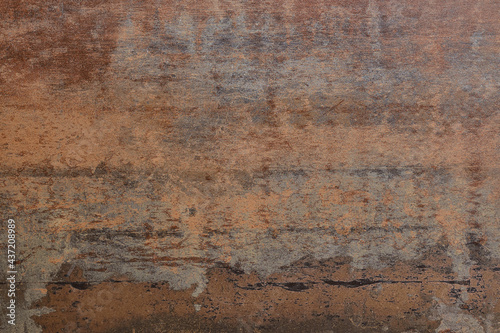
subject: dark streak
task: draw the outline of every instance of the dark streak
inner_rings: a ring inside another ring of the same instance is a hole
[[[68,283],[74,288],[75,288],[79,290],[84,290],[90,288],[90,283],[86,282],[70,282],[72,283]]]
[[[419,284],[428,283],[441,283],[465,285],[470,285],[470,280],[466,280],[462,281],[456,280],[423,281],[417,280],[380,280],[360,279],[349,281],[337,281],[325,279],[321,281],[327,285],[351,288],[356,288],[376,284],[406,284],[415,283]],[[257,283],[253,285],[242,286],[234,285],[238,288],[246,290],[261,290],[268,286],[280,287],[287,290],[292,291],[300,292],[311,288],[312,285],[319,284],[319,282],[310,281],[306,283],[298,282],[276,283]]]
[[[337,286],[341,286],[349,288],[355,288],[363,286],[375,284],[380,283],[388,283],[385,281],[379,280],[359,279],[360,280],[346,281],[341,281],[325,280],[321,280],[325,283],[329,285]]]
[[[300,292],[311,288],[307,285],[308,284],[297,282],[290,282],[288,283],[282,283],[274,284],[286,290],[298,292]]]

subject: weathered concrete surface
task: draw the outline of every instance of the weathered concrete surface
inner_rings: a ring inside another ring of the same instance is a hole
[[[18,332],[500,332],[500,296],[499,153],[500,3],[494,0],[394,1],[387,0],[323,1],[76,1],[0,0],[1,218],[17,220],[19,253]],[[0,268],[5,282],[6,258],[2,257]],[[11,329],[2,314],[1,331]],[[2,302],[8,298],[2,284]]]

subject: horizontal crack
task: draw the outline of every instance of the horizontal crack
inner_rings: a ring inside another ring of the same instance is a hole
[[[470,280],[439,280],[433,281],[411,280],[379,280],[361,279],[349,281],[337,281],[325,279],[321,281],[327,285],[351,288],[356,288],[369,285],[378,284],[403,284],[416,283],[420,284],[427,283],[441,283],[465,285],[470,285]],[[300,292],[311,288],[312,286],[321,283],[314,281],[307,282],[297,282],[275,283],[257,283],[253,285],[243,286],[236,285],[237,288],[248,290],[260,290],[268,286],[280,287],[287,290]]]
[[[402,284],[417,283],[421,284],[426,283],[442,283],[464,285],[470,285],[470,280],[434,280],[430,281],[414,280],[379,280],[361,279],[349,281],[340,281],[328,280],[326,279],[321,281],[328,285],[352,288],[356,288],[369,285],[378,284]],[[273,282],[267,283],[257,283],[252,285],[242,286],[235,284],[236,288],[247,290],[260,290],[268,286],[279,287],[292,291],[301,291],[309,289],[314,285],[321,283],[321,282],[311,281],[306,282],[291,282],[277,283]],[[92,284],[109,283],[144,283],[144,282],[131,280],[108,280],[104,281],[25,281],[20,281],[15,284],[38,284],[71,285],[78,289],[88,289]],[[0,282],[0,285],[11,284],[8,282]],[[146,282],[147,283],[158,283],[156,282]]]

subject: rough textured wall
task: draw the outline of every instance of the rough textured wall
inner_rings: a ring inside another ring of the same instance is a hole
[[[0,201],[2,208],[1,239],[7,239],[6,219],[16,219],[18,259],[18,307],[16,328],[7,324],[6,309],[2,304],[1,331],[30,332],[482,332],[500,332],[499,110],[500,100],[500,3],[495,0],[331,0],[213,1],[114,0],[0,0]],[[6,254],[0,262],[2,282],[7,270]],[[5,305],[7,284],[3,282],[0,298]]]

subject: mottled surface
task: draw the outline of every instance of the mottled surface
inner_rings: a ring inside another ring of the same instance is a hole
[[[493,0],[238,1],[0,0],[0,200],[3,220],[15,218],[18,232],[18,321],[14,330],[7,324],[4,305],[0,329],[15,332],[457,332],[500,332],[500,145],[500,2]],[[5,282],[6,255],[0,259],[0,275]],[[7,299],[4,282],[1,291],[2,304]],[[6,225],[2,222],[0,230],[5,239]]]

